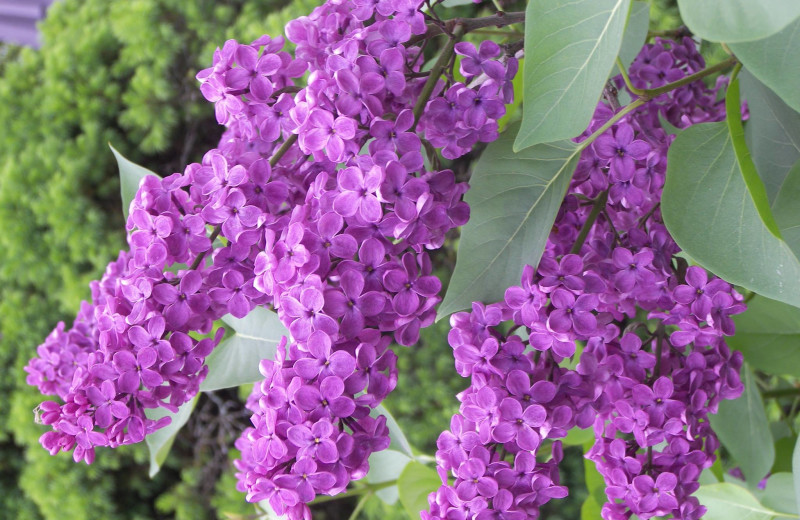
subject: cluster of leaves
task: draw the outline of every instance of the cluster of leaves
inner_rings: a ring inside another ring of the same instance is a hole
[[[117,166],[108,143],[156,171],[167,174],[178,170],[216,143],[222,131],[214,121],[213,108],[201,97],[193,75],[209,61],[215,47],[234,35],[253,39],[267,30],[280,34],[286,21],[309,11],[315,4],[309,0],[288,2],[231,0],[225,1],[138,0],[134,1],[68,0],[54,3],[41,27],[44,44],[41,51],[0,46],[0,220],[4,223],[0,241],[0,363],[8,369],[0,373],[0,493],[4,518],[157,518],[167,514],[180,518],[214,518],[215,511],[242,511],[240,496],[229,483],[205,503],[196,499],[195,482],[209,478],[199,470],[208,457],[191,462],[192,447],[179,445],[165,472],[152,482],[147,475],[148,453],[143,446],[121,451],[118,457],[106,459],[90,468],[75,465],[66,457],[50,458],[37,443],[42,429],[31,422],[32,410],[38,401],[35,390],[24,384],[22,367],[57,321],[74,314],[80,301],[88,297],[88,281],[99,276],[108,261],[124,244]]]

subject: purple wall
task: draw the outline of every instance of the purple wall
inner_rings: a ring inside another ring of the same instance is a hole
[[[0,0],[0,41],[25,45],[39,48],[40,42],[36,25],[45,15],[46,9],[55,0]]]

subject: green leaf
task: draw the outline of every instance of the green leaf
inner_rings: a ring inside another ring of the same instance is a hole
[[[775,517],[798,518],[795,515],[780,513],[765,506],[749,491],[745,488],[731,483],[717,483],[719,484],[702,485],[695,493],[701,504],[709,508],[703,520],[770,520]]]
[[[710,422],[721,443],[727,449],[743,472],[749,486],[753,488],[765,477],[772,467],[775,456],[773,440],[763,403],[754,375],[749,366],[745,365],[743,369],[744,393],[736,400],[723,400],[719,405],[718,414],[710,416]]]
[[[168,455],[175,438],[179,431],[186,423],[189,419],[198,399],[198,395],[195,398],[180,406],[177,413],[173,413],[162,407],[151,409],[145,411],[147,417],[154,420],[169,416],[173,419],[168,425],[146,436],[145,441],[148,447],[150,455],[149,477],[153,478],[159,471],[161,466]]]
[[[680,15],[686,25],[695,35],[710,41],[730,43],[757,40],[776,34],[800,15],[800,2],[792,0],[678,0]]]
[[[601,515],[602,507],[593,496],[588,496],[581,506],[581,520],[600,520],[602,519]]]
[[[747,311],[734,317],[736,328],[735,335],[726,340],[731,347],[742,352],[746,360],[752,367],[776,375],[791,375],[800,378],[800,310],[799,308],[758,295],[749,302]]]
[[[795,437],[792,429],[787,422],[783,420],[773,421],[770,424],[770,430],[774,440],[777,441],[789,437]],[[772,473],[776,473],[779,472],[773,469]],[[792,446],[794,445],[794,441],[792,441]],[[776,458],[777,456],[777,450],[776,452]]]
[[[733,43],[729,46],[744,66],[796,111],[800,111],[800,91],[797,87],[800,83],[800,53],[797,52],[800,47],[800,19],[797,19],[776,34],[764,39],[743,43]],[[800,5],[796,0],[794,5]]]
[[[386,424],[388,429],[391,441],[390,448],[403,453],[412,458],[414,457],[413,450],[408,440],[397,421],[385,406],[384,404],[380,404],[374,408],[371,415],[375,416],[382,415],[386,416],[387,420]]]
[[[513,147],[516,152],[537,144],[575,137],[583,132],[589,123],[620,48],[626,20],[631,0],[529,0],[526,10],[523,122]]]
[[[146,168],[134,163],[126,158],[109,143],[109,145],[118,163],[123,214],[126,220],[128,216],[130,203],[134,199],[139,187],[140,182],[145,176],[150,175],[158,177],[158,175]]]
[[[459,6],[464,5],[468,5],[474,2],[472,1],[474,0],[444,0],[441,5],[445,8],[450,8]]]
[[[630,10],[619,53],[620,60],[626,68],[630,65],[641,50],[645,42],[649,27],[649,12],[650,8],[648,3],[643,1],[634,0],[631,4]]]
[[[717,450],[715,454],[716,458],[710,469],[718,481],[722,481],[724,476],[726,474],[722,466],[721,458]]]
[[[274,510],[267,499],[262,501],[256,504],[257,508],[261,514],[257,515],[256,520],[288,520],[288,515],[278,515]],[[236,520],[240,517],[229,517],[233,520]],[[246,516],[241,518],[247,518]]]
[[[790,435],[792,436],[782,438],[775,442],[776,459],[771,470],[773,474],[784,472],[792,472],[792,455],[797,439],[797,435]],[[795,495],[792,491],[791,496]]]
[[[766,483],[766,489],[755,494],[764,506],[780,512],[797,515],[798,513],[798,506],[794,496],[794,480],[791,472],[781,472],[770,475]]]
[[[661,208],[665,224],[679,246],[698,263],[729,282],[771,298],[800,307],[800,263],[786,243],[771,234],[761,220],[739,170],[729,132],[724,122],[695,125],[680,132],[669,149],[666,184],[663,192]]]
[[[676,135],[682,130],[673,125],[665,118],[661,112],[659,112],[657,118],[658,116],[659,123],[662,129],[668,134],[672,135]]]
[[[537,265],[540,258],[580,155],[577,146],[569,140],[543,144],[514,153],[511,148],[516,125],[502,134],[498,140],[488,146],[475,167],[465,199],[471,209],[471,219],[462,229],[456,265],[445,297],[439,309],[439,319],[459,310],[470,308],[473,301],[493,302],[502,300],[506,287],[519,284],[524,264]]]
[[[798,437],[797,443],[796,443],[792,457],[792,468],[793,474],[798,476],[794,478],[794,482],[793,486],[795,499],[799,510],[800,508],[800,437]]]
[[[710,468],[705,468],[701,473],[698,479],[698,483],[702,485],[709,484],[714,484],[719,482],[716,476]]]
[[[800,258],[800,159],[789,172],[776,196],[773,206],[773,213],[782,234],[783,238],[796,256]]]
[[[771,90],[745,69],[740,72],[742,95],[748,104],[750,116],[745,127],[745,136],[760,176],[764,182],[769,200],[773,203],[789,171],[800,158],[800,114],[789,107]]]
[[[584,445],[587,443],[591,443],[594,439],[594,433],[593,428],[580,429],[579,427],[574,427],[569,430],[565,438],[561,439],[564,446],[573,446]]]
[[[405,468],[413,459],[403,453],[391,449],[373,453],[369,456],[369,471],[366,478],[369,483],[376,484],[398,480],[401,474]],[[393,485],[379,490],[374,493],[388,505],[393,505],[398,501],[399,493],[397,485]]]
[[[764,224],[775,237],[781,238],[781,234],[770,207],[763,181],[759,176],[746,144],[741,118],[739,87],[739,81],[737,77],[730,84],[727,90],[725,101],[726,105],[726,121],[729,131],[738,167],[741,172],[749,193]]]
[[[398,488],[400,501],[411,518],[417,518],[422,510],[428,510],[428,502],[427,498],[430,493],[436,491],[442,484],[441,480],[436,470],[430,467],[415,461],[411,461],[403,470],[398,480]]]
[[[605,493],[605,481],[603,477],[598,471],[595,463],[588,459],[584,458],[584,471],[585,483],[590,496],[594,498],[595,502],[599,505],[604,504],[608,499]],[[584,451],[586,454],[591,448],[594,442],[589,442],[584,445]]]
[[[258,381],[264,378],[259,371],[260,360],[274,358],[276,347],[282,336],[288,336],[288,332],[280,321],[275,313],[258,306],[242,319],[227,315],[221,319],[235,331],[232,336],[222,341],[212,352],[206,360],[209,370],[207,377],[200,386],[201,391],[210,391],[237,386]]]

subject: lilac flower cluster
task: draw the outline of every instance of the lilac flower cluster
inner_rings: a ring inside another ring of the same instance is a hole
[[[402,44],[425,32],[419,2],[328,3],[287,26],[287,35],[297,46],[296,57],[308,64],[309,83],[289,101],[282,97],[271,106],[240,91],[246,107],[242,112],[225,111],[225,117],[238,121],[229,127],[226,146],[238,149],[245,140],[250,148],[263,146],[264,132],[255,141],[250,136],[260,117],[281,102],[287,131],[298,135],[297,149],[310,159],[296,175],[306,186],[305,200],[288,211],[280,227],[270,225],[266,245],[254,260],[254,288],[268,296],[291,333],[291,340],[274,361],[263,361],[260,368],[265,378],[248,400],[253,424],[237,442],[243,458],[236,462],[241,487],[250,501],[268,501],[276,512],[294,518],[309,517],[307,503],[319,494],[336,494],[367,473],[369,455],[390,445],[384,417],[369,415],[397,384],[396,355],[388,348],[393,340],[404,346],[417,342],[421,328],[433,322],[441,284],[431,273],[431,262],[424,250],[440,247],[448,230],[466,223],[469,208],[460,200],[467,187],[456,182],[451,170],[426,171],[422,154],[423,126],[415,130],[414,109],[425,82],[438,80],[420,75],[420,47]],[[484,139],[497,138],[497,120],[505,112],[502,100],[472,133],[483,131]],[[497,53],[492,60],[505,76],[513,77],[517,60]],[[234,68],[215,66],[215,71],[201,73],[202,80],[221,85]],[[488,75],[467,90],[473,93],[498,83]],[[442,98],[436,93],[427,103],[428,110]],[[445,90],[439,81],[434,92]]]
[[[290,333],[273,360],[261,361],[263,378],[248,401],[253,423],[238,440],[240,488],[250,501],[268,500],[277,512],[295,518],[308,517],[307,503],[319,494],[336,494],[368,471],[368,456],[390,444],[384,417],[369,414],[397,384],[396,357],[389,344],[411,345],[419,339],[419,330],[433,321],[441,287],[426,251],[440,247],[448,230],[466,223],[470,209],[460,200],[467,188],[451,171],[424,167],[423,138],[452,158],[466,152],[476,141],[497,138],[497,119],[502,117],[518,62],[495,45],[457,44],[470,85],[451,84],[422,70],[421,47],[409,43],[413,34],[425,40],[426,24],[418,0],[329,2],[287,25],[287,35],[296,45],[295,56],[283,50],[283,39],[265,36],[247,45],[231,41],[215,52],[213,66],[197,74],[203,95],[215,104],[217,120],[228,128],[217,149],[209,151],[201,162],[166,178],[146,177],[132,203],[127,226],[129,249],[110,267],[68,332],[61,323],[27,367],[30,383],[62,399],[41,404],[41,421],[53,427],[41,440],[51,452],[75,448],[74,459],[92,462],[95,447],[138,442],[169,420],[148,420],[143,410],[158,407],[175,409],[195,395],[208,369],[203,363],[223,334],[197,341],[191,333],[209,334],[215,320],[228,313],[241,319],[256,306],[272,306]],[[437,141],[443,121],[457,129],[455,145]],[[455,108],[445,115],[435,109],[455,95]],[[418,103],[427,104],[426,117],[416,125]],[[425,86],[432,86],[430,99],[419,99]],[[295,80],[307,74],[307,86],[295,85]]]
[[[679,42],[660,38],[656,38],[654,43],[645,46],[631,65],[628,71],[633,86],[640,89],[657,88],[671,82],[679,80],[705,68],[705,61],[691,38],[685,37]],[[694,82],[658,96],[653,102],[649,103],[647,110],[639,110],[639,118],[650,117],[650,124],[642,127],[643,131],[654,130],[661,126],[658,120],[659,113],[667,122],[678,128],[685,128],[693,124],[717,120],[724,116],[724,101],[717,96],[718,90],[726,85],[727,77],[723,75],[718,77],[716,86],[710,89],[702,82]],[[623,83],[621,77],[616,78],[618,88],[622,88]]]
[[[437,463],[443,485],[429,496],[429,508],[422,519],[536,519],[541,505],[568,492],[559,482],[558,465],[562,455],[561,441],[571,427],[593,428],[596,441],[586,457],[594,461],[605,480],[608,500],[601,512],[606,520],[624,520],[634,514],[643,519],[666,515],[687,520],[699,519],[705,510],[691,494],[697,490],[700,472],[712,464],[718,442],[707,421],[722,399],[736,398],[741,392],[741,353],[731,353],[722,338],[733,333],[731,315],[744,311],[742,297],[726,282],[709,276],[701,267],[687,267],[674,257],[679,251],[660,218],[659,204],[670,137],[658,125],[658,111],[687,125],[725,115],[706,104],[714,95],[698,82],[674,91],[667,99],[659,98],[619,120],[585,149],[537,270],[526,266],[520,285],[508,289],[502,302],[485,305],[473,303],[472,312],[453,314],[449,339],[458,373],[470,379],[470,386],[458,396],[461,410],[438,440]],[[652,84],[662,71],[669,82],[704,66],[690,39],[679,43],[660,41],[643,49],[632,69],[634,85]],[[600,104],[584,139],[610,119],[614,111]],[[572,370],[562,361],[579,354],[579,364]]]

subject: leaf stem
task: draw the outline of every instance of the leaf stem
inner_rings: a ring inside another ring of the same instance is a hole
[[[629,76],[624,65],[619,57],[616,58],[616,63],[625,83],[630,92],[637,96],[642,96],[644,93],[644,91],[633,86]]]
[[[646,103],[647,100],[640,97],[624,107],[611,118],[597,130],[586,139],[579,144],[576,151],[579,152],[585,149],[595,140],[618,121],[624,117],[624,116]]]
[[[647,41],[655,37],[676,38],[680,38],[686,36],[692,36],[692,34],[686,26],[678,27],[680,28],[658,31],[648,31],[646,38]]]
[[[742,64],[741,62],[737,62],[734,67],[730,77],[729,82],[732,83],[737,77],[739,73],[742,68]]]
[[[726,69],[739,62],[735,57],[731,57],[715,65],[702,70],[678,80],[654,89],[645,89],[639,98],[648,101],[670,91],[703,78],[707,76]]]
[[[662,345],[665,338],[665,328],[663,323],[659,323],[656,332],[656,350],[655,354],[656,358],[655,366],[653,370],[652,381],[657,380],[660,376],[660,371],[662,352]]]
[[[494,15],[480,18],[455,18],[444,21],[444,24],[438,24],[434,23],[428,24],[426,32],[420,35],[411,38],[406,44],[410,46],[440,34],[453,32],[457,26],[461,26],[465,34],[475,30],[490,27],[495,27],[500,28],[525,21],[525,12],[504,12],[500,11]]]
[[[800,395],[800,388],[792,387],[794,388],[787,388],[770,390],[762,392],[762,397],[766,399],[767,398],[793,397]]]
[[[436,86],[443,71],[449,64],[454,52],[454,47],[464,32],[463,26],[457,25],[447,44],[432,68],[427,80],[413,109],[414,123],[410,131],[414,131],[424,109]]]
[[[298,139],[298,134],[293,134],[288,138],[287,138],[279,149],[272,156],[269,161],[271,167],[274,167],[279,161],[288,151],[291,147]]]
[[[604,189],[595,200],[592,209],[580,231],[578,236],[570,251],[570,254],[579,254],[580,251],[590,231],[599,215],[605,207],[607,201],[608,191]]]
[[[508,31],[497,29],[478,29],[471,31],[476,34],[495,35],[499,36],[516,37],[524,37],[524,34],[518,31],[514,30]]]
[[[660,206],[660,202],[659,202],[655,204],[654,204],[652,208],[643,216],[639,219],[638,227],[643,228],[647,221],[655,212]]]
[[[355,508],[349,517],[349,520],[356,520],[366,503],[373,494],[372,490],[371,490],[363,496],[358,502]]]
[[[207,252],[203,251],[204,252],[199,253],[193,262],[189,267],[189,270],[193,270],[197,269],[205,257]],[[209,238],[212,247],[215,240],[219,235],[221,231],[221,224],[218,224],[213,230]]]

